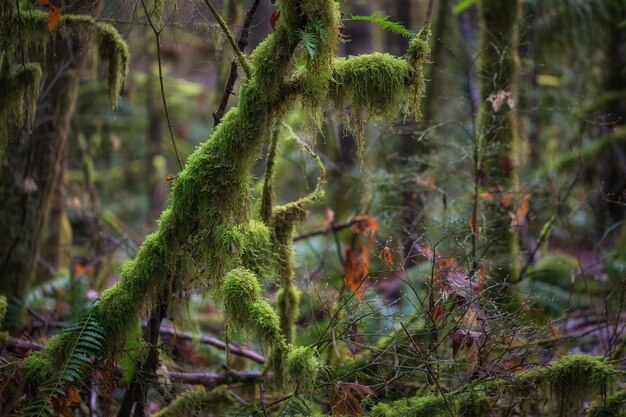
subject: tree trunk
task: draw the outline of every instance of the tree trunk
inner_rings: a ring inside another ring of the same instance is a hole
[[[491,267],[490,274],[498,283],[517,278],[519,248],[510,213],[514,213],[518,182],[516,156],[519,148],[518,123],[515,107],[517,102],[519,66],[518,47],[518,26],[521,10],[521,1],[482,0],[479,4],[481,24],[480,57],[478,75],[479,79],[480,99],[478,121],[479,133],[479,170],[476,174],[479,181],[484,204],[481,214],[485,221],[481,228],[475,229],[475,233],[482,229],[483,249],[478,254],[483,256]]]
[[[63,172],[63,163],[71,120],[74,113],[80,74],[86,61],[86,42],[73,36],[72,31],[58,31],[50,41],[46,54],[44,67],[47,75],[42,85],[34,130],[29,134],[24,131],[20,132],[19,139],[9,142],[0,171],[0,199],[3,203],[0,207],[0,292],[14,302],[14,324],[19,324],[24,307],[21,302],[32,284],[40,251],[40,246],[46,229],[55,192],[59,190]]]

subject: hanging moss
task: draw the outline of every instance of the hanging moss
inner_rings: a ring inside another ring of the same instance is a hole
[[[224,415],[228,408],[233,406],[234,402],[228,393],[226,385],[221,387],[215,388],[208,392],[202,387],[187,391],[181,394],[168,406],[163,408],[152,416],[157,417],[187,417],[204,415],[209,411],[211,415],[220,416]]]
[[[272,244],[270,229],[262,222],[255,220],[251,220],[243,229],[242,255],[241,256],[243,266],[253,272],[263,281],[269,280],[274,277],[275,265],[276,262]]]
[[[331,98],[336,108],[343,110],[347,108],[346,124],[353,132],[357,141],[359,155],[362,156],[364,137],[363,133],[364,111],[371,119],[381,119],[389,122],[400,114],[403,110],[413,113],[417,118],[420,114],[419,110],[421,98],[424,92],[424,81],[421,65],[428,60],[428,45],[420,38],[415,38],[410,42],[411,48],[406,59],[398,58],[389,54],[379,53],[357,56],[352,56],[346,59],[336,59],[334,63],[333,82],[331,89]]]
[[[117,106],[118,98],[122,90],[125,78],[129,69],[130,54],[127,46],[120,34],[113,26],[103,23],[95,23],[97,31],[97,47],[100,58],[108,63],[108,75],[109,101],[114,108]]]
[[[37,100],[39,93],[39,87],[42,74],[41,67],[37,64],[29,63],[15,70],[11,68],[8,57],[3,54],[3,58],[0,64],[0,143],[1,145],[6,139],[7,130],[10,123],[19,126],[25,122],[29,130],[33,126]]]
[[[585,400],[597,395],[605,398],[608,379],[616,373],[615,367],[607,362],[604,358],[578,354],[564,356],[547,366],[535,368],[515,376],[511,382],[510,391],[516,398],[525,398],[543,387],[549,387],[556,401],[558,415],[562,417],[572,410],[577,410],[581,409]]]
[[[285,366],[289,381],[298,387],[298,391],[307,394],[311,393],[315,384],[317,373],[317,367],[315,359],[315,352],[313,348],[309,347],[291,347],[286,360]]]
[[[587,416],[590,417],[626,417],[626,390],[622,390],[606,398],[606,400],[602,402],[598,402],[589,409]]]

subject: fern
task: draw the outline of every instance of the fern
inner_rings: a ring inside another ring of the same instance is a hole
[[[375,12],[368,16],[355,15],[351,15],[351,19],[355,21],[366,21],[380,25],[384,29],[401,36],[408,38],[415,36],[415,33],[405,27],[399,22],[394,22],[389,20],[390,16],[382,16],[379,12]]]
[[[327,34],[322,22],[318,20],[312,20],[307,23],[306,30],[297,29],[296,32],[300,40],[310,59],[314,59],[317,54],[319,42],[326,40]]]
[[[312,33],[298,28],[297,33],[303,46],[308,54],[310,59],[314,58],[317,52],[318,42],[317,37]]]
[[[278,417],[306,417],[314,415],[307,405],[303,398],[297,395],[294,395],[289,399],[287,403],[281,411]]]
[[[66,354],[66,358],[57,377],[53,380],[43,384],[37,397],[33,402],[21,411],[22,416],[51,417],[57,414],[53,406],[57,399],[67,397],[66,390],[71,386],[76,386],[81,384],[87,371],[95,361],[100,358],[104,349],[105,332],[95,315],[96,308],[92,308],[82,319],[70,324],[63,329],[64,334],[76,335],[70,350]]]

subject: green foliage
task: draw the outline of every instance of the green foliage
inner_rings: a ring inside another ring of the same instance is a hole
[[[1,329],[7,313],[8,305],[7,300],[5,296],[0,295],[0,327]]]
[[[411,38],[415,36],[415,33],[407,29],[402,23],[389,20],[390,16],[382,16],[382,14],[378,12],[374,12],[368,16],[356,15],[352,15],[350,19],[357,21],[366,21],[380,25],[384,29],[396,34],[407,38]]]
[[[36,352],[30,355],[29,359],[24,365],[24,372],[31,383],[39,388],[39,394],[36,399],[21,410],[21,415],[28,416],[53,416],[57,414],[52,405],[55,399],[67,397],[66,386],[80,384],[84,377],[84,373],[91,369],[92,364],[102,356],[106,339],[104,331],[96,315],[96,309],[91,309],[79,320],[65,327],[61,337],[65,340],[65,344],[69,349],[65,354],[65,358],[57,374],[53,366],[53,358],[45,351]]]

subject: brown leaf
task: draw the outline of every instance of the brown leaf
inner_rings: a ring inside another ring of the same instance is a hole
[[[66,407],[72,406],[72,405],[76,404],[80,404],[81,401],[80,390],[79,388],[72,386],[70,386],[67,390],[66,402],[65,403]]]
[[[332,391],[330,400],[332,413],[333,416],[355,416],[365,414],[364,410],[360,407],[360,403],[369,395],[373,395],[374,393],[370,387],[358,384],[359,383],[347,383],[341,382],[336,384],[336,385]]]

